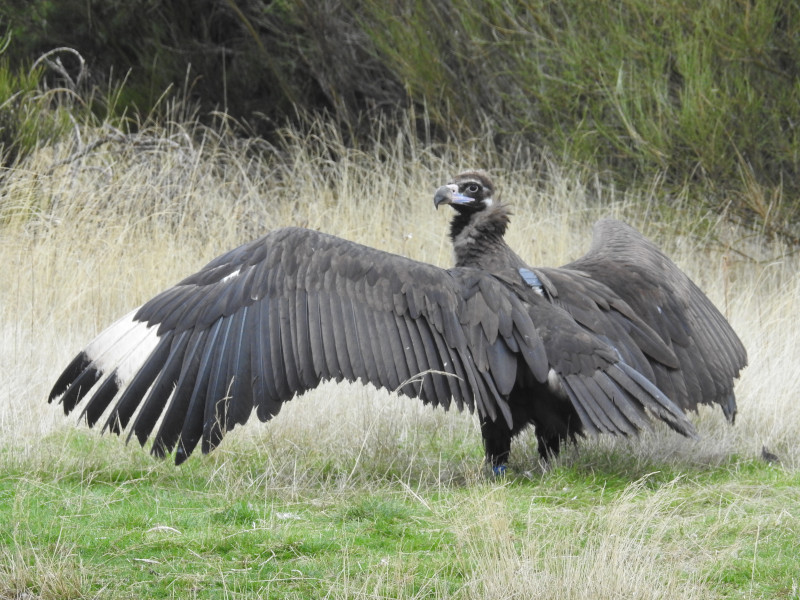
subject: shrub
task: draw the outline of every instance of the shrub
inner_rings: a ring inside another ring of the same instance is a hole
[[[10,0],[1,10],[17,32],[16,57],[36,56],[55,45],[73,46],[93,65],[93,85],[100,86],[113,74],[128,74],[115,110],[149,113],[171,86],[201,103],[201,116],[220,110],[248,123],[248,130],[272,138],[287,121],[301,122],[306,115],[328,114],[355,144],[371,140],[376,116],[396,116],[411,108],[418,117],[418,134],[426,140],[444,142],[491,133],[510,163],[519,148],[587,166],[607,181],[624,187],[649,186],[655,177],[674,190],[690,190],[717,212],[729,211],[739,218],[798,241],[800,217],[800,102],[800,14],[791,0],[739,1],[623,0],[612,5],[574,0],[529,0],[521,2],[458,0],[302,2],[255,0],[94,1]]]

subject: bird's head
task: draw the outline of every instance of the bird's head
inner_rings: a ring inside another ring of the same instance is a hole
[[[472,214],[481,211],[493,205],[494,186],[491,180],[485,172],[479,171],[467,171],[458,175],[449,183],[437,189],[434,198],[434,206],[438,209],[439,204],[449,204],[458,212],[464,214]]]

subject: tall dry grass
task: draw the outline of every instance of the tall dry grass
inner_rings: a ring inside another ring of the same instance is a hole
[[[259,141],[237,142],[229,135],[178,124],[149,128],[130,136],[102,130],[82,130],[73,140],[41,148],[3,175],[0,190],[0,262],[3,266],[0,314],[0,443],[12,452],[35,453],[40,438],[66,424],[58,409],[44,402],[51,384],[72,355],[118,316],[199,267],[219,253],[279,226],[301,225],[447,267],[451,258],[447,234],[448,211],[433,211],[432,192],[458,170],[485,166],[494,174],[503,199],[516,206],[509,241],[533,265],[557,265],[580,255],[588,246],[592,221],[604,215],[624,218],[656,240],[702,286],[727,315],[749,350],[750,364],[737,387],[740,409],[736,427],[727,427],[719,411],[703,411],[699,417],[701,441],[694,443],[660,430],[642,441],[605,438],[583,444],[583,452],[607,453],[614,447],[644,461],[660,458],[714,463],[733,453],[756,454],[764,443],[794,469],[800,462],[796,438],[800,415],[795,407],[800,380],[797,312],[800,295],[799,259],[784,248],[713,215],[699,215],[677,198],[671,216],[653,196],[633,196],[596,184],[589,175],[563,170],[553,163],[518,160],[514,171],[503,170],[489,139],[425,148],[409,135],[377,136],[373,148],[350,150],[334,127],[316,122],[303,133],[289,129],[277,147]],[[405,456],[392,441],[370,432],[392,430],[391,440],[413,438],[416,429],[430,418],[438,429],[480,443],[468,416],[449,416],[355,386],[329,386],[296,403],[267,428],[252,428],[251,435],[305,440],[334,453],[348,447],[343,438],[356,440],[351,452],[365,452],[364,445],[389,445],[399,461]],[[534,457],[531,440],[523,437],[515,452],[519,468]]]
[[[304,225],[446,267],[450,262],[446,211],[433,212],[431,192],[454,173],[468,167],[487,167],[494,173],[503,198],[516,206],[509,242],[533,264],[556,265],[576,257],[588,247],[591,223],[602,215],[624,218],[660,243],[725,312],[749,349],[750,364],[737,387],[740,411],[735,427],[728,427],[719,411],[703,410],[696,420],[702,439],[694,443],[661,428],[637,440],[591,439],[564,453],[562,463],[601,472],[633,474],[631,485],[613,502],[572,506],[566,488],[563,502],[534,497],[521,510],[504,482],[488,482],[482,477],[480,436],[471,416],[445,413],[359,385],[325,385],[290,405],[270,424],[237,428],[209,459],[217,465],[207,483],[209,494],[294,499],[318,495],[331,498],[373,488],[425,504],[453,535],[461,588],[453,591],[451,574],[443,572],[422,580],[400,555],[367,569],[343,559],[340,575],[328,583],[327,598],[375,597],[437,598],[582,597],[678,598],[709,597],[709,566],[738,551],[736,542],[719,546],[719,528],[740,528],[758,498],[734,492],[725,513],[717,496],[707,498],[716,519],[709,528],[700,486],[666,484],[650,495],[640,493],[652,464],[688,469],[723,464],[733,455],[757,456],[763,443],[780,456],[784,469],[798,469],[800,452],[796,443],[799,336],[800,260],[781,247],[712,215],[699,215],[678,198],[671,213],[652,197],[633,196],[595,184],[590,176],[561,169],[553,163],[520,162],[515,171],[503,170],[489,141],[426,148],[404,136],[380,139],[371,150],[348,150],[334,128],[318,123],[306,132],[287,131],[280,146],[270,147],[180,125],[151,127],[132,137],[86,130],[69,142],[42,148],[4,175],[0,185],[0,262],[3,266],[0,310],[0,455],[6,464],[65,464],[45,473],[91,469],[91,447],[85,459],[75,459],[63,436],[51,436],[75,423],[45,401],[49,387],[74,353],[117,317],[229,248],[282,225]],[[0,558],[6,574],[52,582],[53,589],[79,589],[86,585],[72,558],[38,556],[32,561],[8,552]],[[534,439],[526,434],[511,449],[515,472],[538,469]],[[426,492],[455,485],[468,491],[427,506]],[[119,451],[111,460],[128,461],[137,450],[103,443],[95,452]]]

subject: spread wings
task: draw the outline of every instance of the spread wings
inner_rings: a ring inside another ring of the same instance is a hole
[[[707,297],[677,266],[653,244],[634,229],[620,221],[605,219],[595,223],[592,246],[587,254],[560,269],[542,269],[543,277],[549,280],[556,302],[592,330],[593,318],[583,310],[588,298],[598,294],[607,302],[615,303],[619,308],[621,300],[656,333],[675,358],[659,353],[657,347],[640,345],[648,356],[653,373],[651,380],[684,410],[693,410],[701,403],[716,403],[721,405],[727,417],[732,421],[737,413],[732,383],[747,363],[746,350],[728,322]],[[594,291],[599,286],[609,288],[612,293]],[[637,363],[636,368],[649,375],[645,367]]]
[[[154,433],[152,451],[159,456],[176,449],[176,462],[184,461],[200,441],[204,453],[216,446],[226,431],[246,421],[254,408],[261,421],[276,415],[284,402],[329,379],[367,382],[448,408],[453,401],[460,410],[465,406],[492,420],[505,419],[510,428],[513,417],[506,400],[523,368],[543,384],[554,377],[561,392],[572,401],[590,431],[633,433],[645,424],[643,406],[688,435],[694,430],[681,411],[643,376],[622,360],[603,340],[588,333],[565,313],[530,291],[531,299],[512,291],[500,279],[479,270],[462,268],[445,270],[314,231],[287,227],[224,254],[196,273],[146,303],[104,331],[71,362],[54,386],[49,399],[60,398],[67,413],[92,391],[83,411],[91,426],[107,413],[105,426],[118,433],[127,426],[142,444]],[[534,318],[560,323],[559,327],[545,327],[541,336]],[[617,418],[622,424],[606,425]]]

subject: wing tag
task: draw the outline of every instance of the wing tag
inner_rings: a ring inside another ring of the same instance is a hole
[[[539,278],[534,272],[529,269],[523,267],[518,270],[521,276],[527,285],[535,290],[539,295],[544,295],[543,286],[542,282]]]

